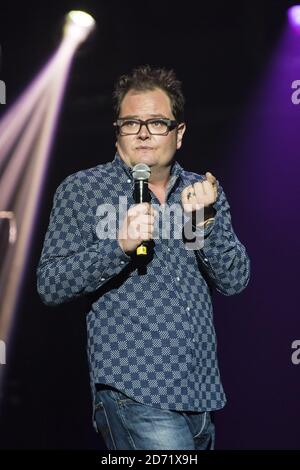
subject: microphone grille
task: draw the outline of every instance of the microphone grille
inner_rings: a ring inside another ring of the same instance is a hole
[[[133,178],[136,180],[148,180],[150,176],[151,172],[151,170],[149,166],[143,163],[138,163],[133,167],[132,172]]]

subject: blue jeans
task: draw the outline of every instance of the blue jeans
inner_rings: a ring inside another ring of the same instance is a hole
[[[95,417],[98,430],[101,434],[109,450],[131,450],[135,449],[144,450],[212,450],[214,446],[214,427],[209,412],[181,412],[161,409],[136,402],[120,392],[111,388],[106,388],[97,391],[96,398]]]

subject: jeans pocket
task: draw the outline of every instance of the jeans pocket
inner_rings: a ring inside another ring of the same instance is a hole
[[[95,409],[95,419],[98,431],[101,434],[108,449],[109,450],[116,450],[116,446],[114,440],[105,406],[103,402],[99,400],[99,401],[96,402]]]
[[[196,444],[196,450],[213,450],[214,448],[215,434],[214,425],[211,420],[210,412],[204,412],[200,414],[201,420],[198,424],[198,428],[197,432],[193,437]]]
[[[207,412],[203,412],[198,414],[197,424],[197,428],[195,425],[195,432],[193,436],[194,439],[196,439],[200,437],[203,432],[207,422],[207,417],[208,413]]]

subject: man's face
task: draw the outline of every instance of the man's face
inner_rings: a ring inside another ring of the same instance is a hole
[[[144,163],[151,167],[161,168],[169,166],[177,149],[181,148],[182,138],[186,127],[183,124],[180,129],[176,128],[172,130],[166,135],[151,135],[147,130],[146,126],[142,126],[139,133],[135,135],[118,136],[116,146],[119,154],[126,164],[132,167],[138,163]],[[142,91],[131,90],[127,93],[122,101],[119,118],[132,118],[144,120],[152,118],[165,118],[173,120],[175,119],[171,109],[171,103],[169,97],[163,90],[157,88],[151,91]]]

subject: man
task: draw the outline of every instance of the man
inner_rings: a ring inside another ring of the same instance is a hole
[[[114,92],[117,153],[113,161],[69,176],[57,190],[38,271],[38,290],[45,304],[54,305],[94,291],[96,298],[87,317],[89,363],[94,403],[94,422],[109,449],[212,449],[214,445],[214,426],[209,412],[222,408],[226,402],[217,364],[215,334],[212,315],[211,295],[214,289],[226,295],[236,294],[244,289],[249,280],[249,261],[244,247],[237,238],[232,228],[229,207],[224,192],[212,174],[208,172],[203,176],[186,171],[174,160],[175,151],[181,147],[185,128],[183,113],[184,101],[179,82],[172,71],[143,66],[120,78]],[[188,245],[183,228],[181,237],[154,236],[159,209],[174,206],[182,208],[186,221],[192,221],[196,238],[203,234],[204,244]],[[104,214],[98,208],[118,207],[121,198],[127,197],[129,206],[114,236],[98,236]],[[151,202],[134,204],[132,168],[139,163],[147,164],[151,171],[149,182]],[[149,244],[147,256],[138,256],[136,251],[143,241]],[[204,208],[204,220],[195,217]]]

